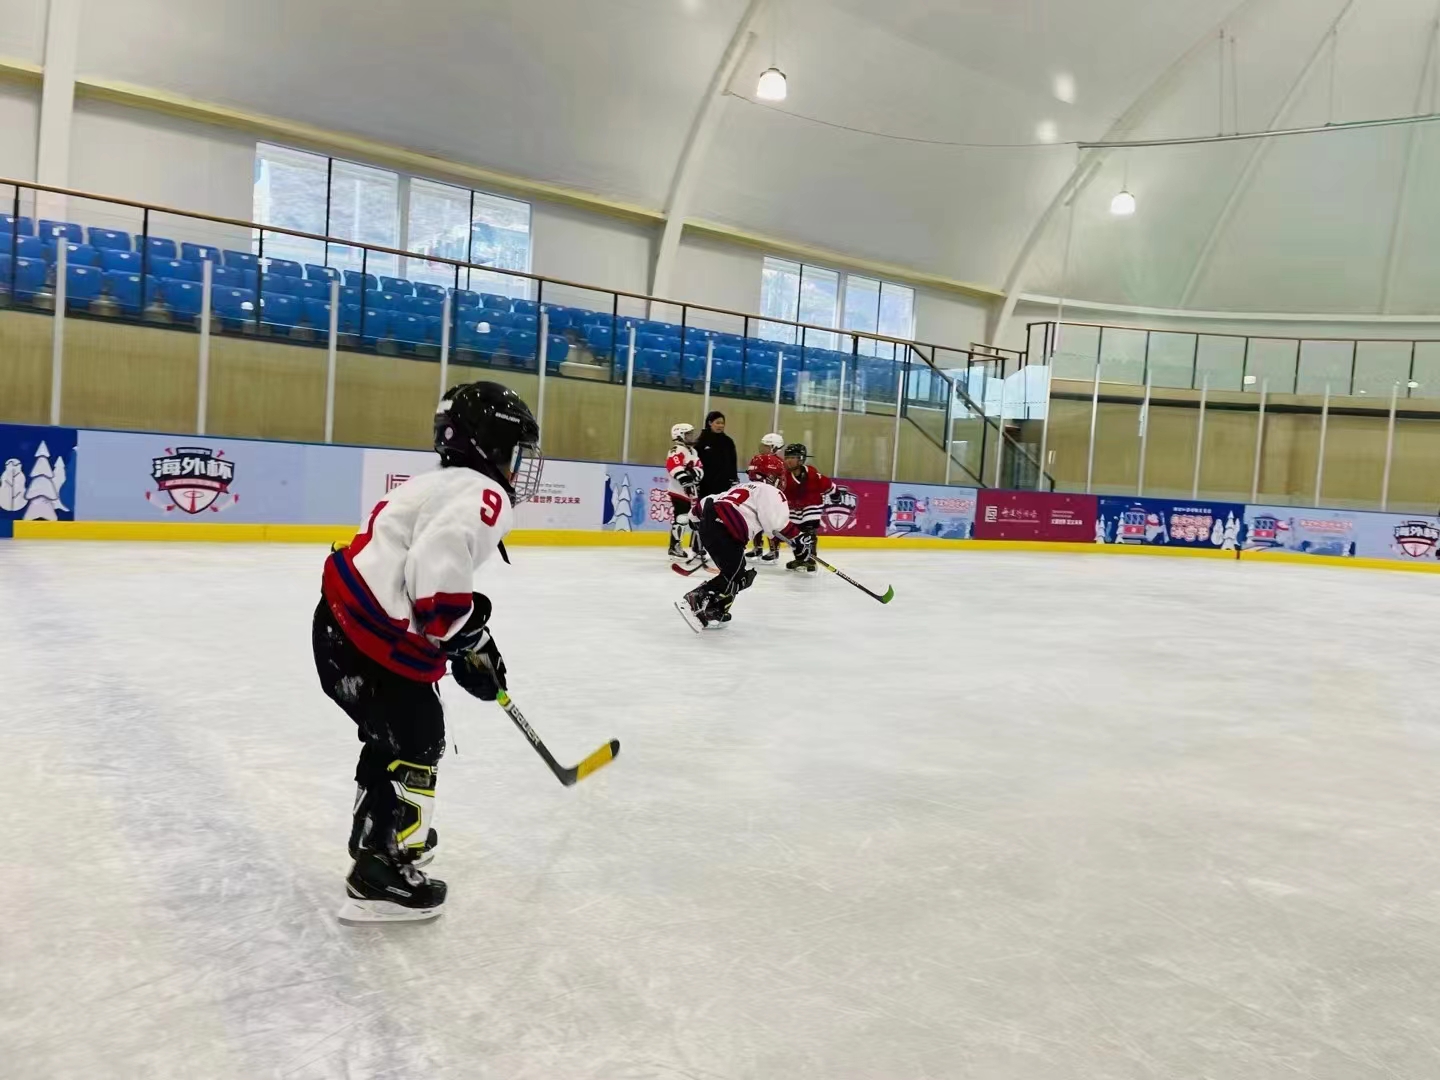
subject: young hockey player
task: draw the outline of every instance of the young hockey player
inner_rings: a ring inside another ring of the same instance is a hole
[[[756,465],[762,458],[770,456],[779,458],[784,444],[783,436],[772,432],[762,437],[759,450],[747,467],[747,473],[752,481],[757,480]],[[766,537],[756,536],[752,547],[746,551],[746,558],[759,558],[766,563],[778,560],[780,543],[775,536],[768,536],[768,554],[765,550]]]
[[[811,539],[804,549],[796,548],[795,557],[785,565],[787,570],[816,571],[815,555],[818,547],[817,540],[824,505],[827,499],[836,489],[836,485],[813,466],[807,464],[808,450],[803,443],[791,443],[783,449],[785,470],[784,491],[790,510],[790,522]]]
[[[708,627],[722,626],[730,621],[730,608],[737,594],[754,582],[756,571],[745,567],[744,550],[751,538],[762,533],[783,535],[802,556],[814,540],[791,522],[788,507],[779,487],[784,481],[784,464],[773,456],[761,460],[755,467],[760,480],[740,484],[719,495],[708,496],[702,501],[697,530],[719,573],[686,594],[675,606],[696,633]]]
[[[472,590],[475,571],[495,554],[514,520],[513,508],[535,494],[543,465],[537,422],[516,393],[492,381],[455,386],[441,401],[435,416],[435,446],[442,468],[407,479],[374,507],[365,530],[326,561],[313,627],[314,658],[323,691],[354,720],[362,746],[355,774],[358,789],[348,850],[354,862],[346,880],[348,899],[339,916],[346,922],[421,920],[437,916],[446,897],[446,884],[419,869],[432,853],[438,837],[431,825],[437,767],[445,748],[444,714],[436,685],[449,665],[458,683],[476,698],[492,701],[506,684],[506,667],[488,627],[491,600]]]
[[[696,435],[693,425],[681,422],[671,427],[672,447],[666,461],[666,468],[669,476],[668,491],[673,513],[668,553],[669,558],[690,561],[703,561],[703,551],[693,526],[699,486],[703,475],[703,467],[694,446]],[[691,552],[687,555],[682,544],[686,529],[691,531]]]

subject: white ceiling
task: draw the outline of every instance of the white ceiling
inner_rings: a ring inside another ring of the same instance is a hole
[[[744,95],[773,57],[789,75],[791,98],[777,110],[729,98],[695,197],[694,216],[994,287],[1004,281],[1024,240],[1076,163],[1074,147],[977,148],[898,141],[800,119],[921,139],[968,143],[1031,143],[1045,121],[1065,140],[1099,139],[1182,56],[1199,44],[1192,62],[1161,88],[1135,136],[1209,135],[1218,130],[1216,29],[1226,23],[1238,37],[1239,116],[1247,130],[1268,125],[1344,0],[779,0],[731,86]],[[745,0],[214,0],[84,0],[80,73],[167,89],[660,208],[692,120]],[[1440,130],[1407,128],[1115,154],[1076,202],[1069,266],[1063,256],[1068,214],[1059,214],[1039,246],[1025,290],[1152,306],[1358,312],[1379,310],[1390,235],[1411,130],[1417,132],[1416,176],[1399,245],[1391,304],[1396,312],[1440,311]],[[1301,90],[1283,126],[1407,114],[1413,109],[1438,0],[1356,0],[1337,38],[1332,114],[1328,58]],[[1110,218],[1109,199],[1126,180],[1141,202],[1133,220]],[[31,12],[11,23],[12,35],[32,37],[35,0],[0,0],[0,11]],[[1221,231],[1214,230],[1252,151],[1261,155]],[[1059,74],[1075,83],[1073,104],[1053,95]]]

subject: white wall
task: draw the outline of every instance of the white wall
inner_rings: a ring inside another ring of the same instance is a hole
[[[39,89],[0,81],[0,176],[21,180],[33,180],[35,176],[39,107]],[[0,193],[0,200],[14,196],[12,192]],[[0,206],[0,212],[8,212]]]
[[[761,276],[764,254],[760,249],[704,236],[685,234],[679,248],[671,292],[676,299],[743,313],[757,312],[760,304]],[[721,325],[731,320],[711,318],[716,328],[739,333],[739,326]]]
[[[255,139],[237,132],[98,101],[76,101],[72,133],[70,187],[180,209],[249,221],[253,216],[253,180]],[[249,231],[156,214],[151,221],[151,234],[249,249]],[[96,204],[72,206],[68,212],[78,220],[132,230],[140,228],[140,212]]]
[[[654,227],[572,207],[536,202],[532,211],[532,273],[582,284],[628,292],[647,293],[652,246],[658,231]],[[610,307],[610,299],[590,291],[546,287],[545,300],[594,309]]]
[[[926,343],[941,345],[960,350],[968,349],[971,343],[984,341],[988,307],[983,301],[970,299],[956,294],[921,288],[916,290],[915,312],[916,316],[915,338]],[[963,362],[963,358],[954,356],[953,360],[956,364]],[[942,356],[941,366],[946,366]]]

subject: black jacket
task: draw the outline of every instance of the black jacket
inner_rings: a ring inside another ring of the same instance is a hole
[[[703,473],[699,486],[699,496],[704,496],[724,492],[736,484],[738,471],[737,451],[734,442],[727,434],[714,432],[707,427],[696,441],[695,448],[701,460]]]

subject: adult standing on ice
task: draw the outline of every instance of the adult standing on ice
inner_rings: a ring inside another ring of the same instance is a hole
[[[472,591],[475,572],[498,551],[515,518],[513,508],[536,494],[543,465],[537,422],[519,395],[495,382],[461,384],[447,393],[435,414],[434,443],[442,468],[407,479],[376,505],[363,532],[327,560],[312,630],[315,662],[323,691],[355,721],[363,745],[356,770],[357,792],[348,851],[354,861],[346,882],[348,899],[339,916],[348,923],[429,919],[439,915],[448,887],[420,870],[433,854],[438,835],[431,826],[437,767],[445,748],[443,709],[436,685],[449,667],[459,685],[480,700],[493,701],[506,685],[504,661],[488,628],[491,600]]]
[[[695,449],[699,454],[703,470],[698,492],[699,498],[724,493],[738,482],[738,454],[733,440],[725,433],[726,419],[722,412],[714,410],[707,415],[704,430],[695,443]]]

